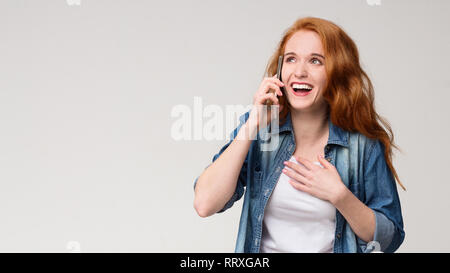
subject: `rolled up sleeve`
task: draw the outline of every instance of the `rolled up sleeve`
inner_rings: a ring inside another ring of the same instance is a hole
[[[403,242],[405,235],[403,227],[403,221],[400,202],[394,177],[386,162],[384,155],[384,146],[379,140],[375,140],[366,154],[364,169],[364,203],[374,211],[376,223],[373,241],[379,244],[380,251],[385,252],[395,252]],[[363,252],[368,252],[373,249],[367,249],[367,243],[358,237],[358,243]]]

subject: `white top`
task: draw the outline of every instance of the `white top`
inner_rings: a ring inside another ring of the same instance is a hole
[[[315,197],[309,194],[296,189],[288,182],[290,178],[282,172],[278,181],[267,203],[264,214],[262,235],[260,252],[264,253],[273,252],[293,252],[297,253],[306,252],[314,253],[333,252],[336,223],[335,225],[336,208],[329,202]],[[293,156],[289,161],[300,164]],[[323,167],[318,161],[313,163]]]

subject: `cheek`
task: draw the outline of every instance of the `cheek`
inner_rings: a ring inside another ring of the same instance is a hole
[[[289,78],[289,76],[292,72],[289,68],[283,67],[281,74],[282,76],[282,82],[287,83]]]
[[[312,75],[313,78],[316,85],[320,86],[320,88],[323,88],[325,85],[327,81],[327,76],[325,72],[326,71],[315,71]]]

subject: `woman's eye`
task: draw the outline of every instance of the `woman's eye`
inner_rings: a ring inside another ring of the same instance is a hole
[[[310,61],[314,64],[322,64],[322,63],[319,59],[315,58],[314,58]],[[295,59],[292,57],[288,57],[286,60],[286,62],[292,62],[290,61]]]
[[[312,62],[315,64],[322,64],[322,63],[319,59],[315,58],[311,60],[313,61]]]
[[[293,57],[289,57],[285,60],[288,62],[290,62],[291,59],[293,59]]]

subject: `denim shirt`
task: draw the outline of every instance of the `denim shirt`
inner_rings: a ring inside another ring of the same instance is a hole
[[[357,132],[349,132],[342,129],[333,124],[328,115],[329,136],[324,153],[327,160],[335,166],[345,186],[362,202],[374,212],[376,221],[375,231],[373,241],[378,242],[381,252],[393,252],[397,250],[404,240],[405,235],[400,202],[394,178],[384,158],[384,145],[378,140],[370,139]],[[278,148],[267,151],[261,149],[262,142],[259,132],[256,139],[252,142],[240,172],[234,194],[218,213],[221,213],[228,209],[245,194],[239,226],[235,250],[236,253],[259,253],[265,207],[284,166],[283,162],[290,159],[296,148],[290,113],[288,113],[285,123],[278,128],[274,128],[271,133],[279,135]],[[341,213],[336,208],[336,226],[333,250],[336,253],[346,253],[367,252],[374,249],[357,236]],[[219,157],[234,139],[242,125],[248,120],[250,110],[239,117],[240,123],[230,136],[230,140],[213,158],[212,163]],[[194,182],[194,190],[198,179],[198,176]]]

